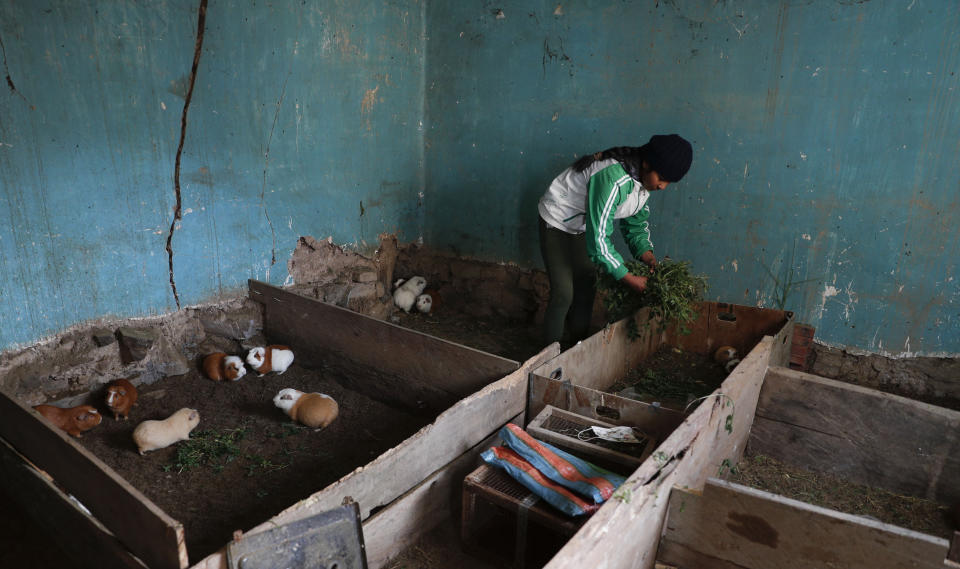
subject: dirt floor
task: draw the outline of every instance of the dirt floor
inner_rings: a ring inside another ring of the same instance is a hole
[[[950,540],[953,534],[953,526],[948,509],[932,501],[901,495],[882,489],[856,484],[830,475],[820,474],[786,464],[770,457],[761,455],[746,455],[735,468],[725,473],[722,477],[730,481],[815,505],[850,514],[869,517],[882,522]]]
[[[528,324],[498,317],[479,318],[462,312],[441,309],[427,314],[412,312],[408,314],[398,310],[395,315],[395,324],[482,351],[517,361],[521,363],[535,355],[545,346],[541,345],[539,328]]]
[[[623,394],[634,399],[649,402],[658,401],[667,407],[681,411],[692,412],[699,403],[699,399],[711,393],[718,388],[728,375],[722,366],[714,361],[711,357],[669,346],[663,346],[633,369],[622,379],[613,384],[607,391],[611,393],[622,393],[626,388],[634,394]]]
[[[234,530],[248,530],[300,500],[325,487],[399,443],[435,418],[391,407],[341,386],[334,371],[304,369],[295,363],[283,374],[269,374],[261,378],[252,372],[235,382],[214,382],[195,372],[144,387],[128,422],[105,418],[101,425],[85,434],[79,441],[168,514],[183,524],[191,564],[229,543]],[[338,401],[340,414],[334,423],[319,433],[293,423],[271,400],[284,387],[326,393]],[[182,407],[198,409],[201,419],[189,440],[140,456],[132,440],[132,430],[144,419],[163,419]]]

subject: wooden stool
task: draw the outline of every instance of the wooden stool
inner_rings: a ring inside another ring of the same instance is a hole
[[[570,517],[548,504],[501,469],[484,464],[465,477],[463,488],[463,500],[461,526],[461,538],[464,544],[472,544],[472,536],[477,515],[477,500],[481,499],[509,512],[516,512],[516,532],[514,556],[514,567],[522,569],[525,557],[527,527],[528,519],[554,532],[567,536],[575,534],[585,522],[588,516]]]

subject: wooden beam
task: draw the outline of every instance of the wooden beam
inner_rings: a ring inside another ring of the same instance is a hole
[[[741,569],[818,569],[829,566],[850,569],[898,569],[903,567],[942,569],[948,545],[946,540],[867,519],[808,504],[751,488],[710,478],[701,493],[674,488],[669,503],[669,511],[659,549],[658,560],[688,569],[736,568]]]
[[[775,367],[768,372],[760,398],[750,443],[753,452],[767,455],[789,464],[842,477],[860,483],[948,504],[960,503],[960,412],[935,406],[898,396],[785,368]]]
[[[386,507],[452,461],[485,440],[492,431],[524,412],[528,377],[530,369],[559,354],[559,345],[554,343],[526,362],[519,369],[468,397],[459,401],[434,421],[396,447],[383,454],[370,463],[252,529],[253,533],[281,525],[335,508],[348,496],[359,504],[362,518],[369,518],[371,510]],[[220,550],[195,565],[194,569],[222,569],[226,567],[224,551]]]
[[[265,305],[264,333],[271,343],[291,345],[298,361],[312,368],[325,365],[362,367],[371,371],[376,380],[348,386],[372,397],[403,403],[411,407],[425,406],[438,411],[446,409],[456,401],[505,376],[518,368],[518,362],[490,354],[373,318],[333,305],[298,295],[252,279],[249,283],[251,298]],[[372,374],[348,374],[348,378],[357,375],[369,378]]]
[[[0,440],[0,478],[10,499],[19,505],[28,516],[51,537],[64,552],[78,560],[94,562],[99,569],[147,569],[145,565],[133,556],[108,529],[91,516],[83,511],[43,473],[37,470],[19,453],[5,441]],[[75,565],[83,565],[83,561],[78,561]]]
[[[8,394],[0,392],[0,436],[35,465],[52,476],[56,483],[83,503],[101,523],[113,533],[132,552],[149,566],[156,569],[183,569],[188,563],[182,525],[164,512],[107,465],[31,408],[25,406]]]

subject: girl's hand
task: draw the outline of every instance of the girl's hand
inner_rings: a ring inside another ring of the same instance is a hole
[[[649,266],[651,270],[651,272],[656,269],[657,264],[657,260],[655,256],[651,250],[646,250],[641,256],[640,260]]]
[[[628,273],[620,280],[626,285],[638,293],[642,293],[645,291],[647,284],[647,277],[635,275]]]

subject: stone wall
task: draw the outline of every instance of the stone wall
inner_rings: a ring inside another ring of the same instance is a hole
[[[947,407],[960,409],[960,359],[950,358],[921,357],[894,359],[879,355],[859,353],[815,343],[809,362],[809,372],[821,376],[884,391],[895,393]]]

